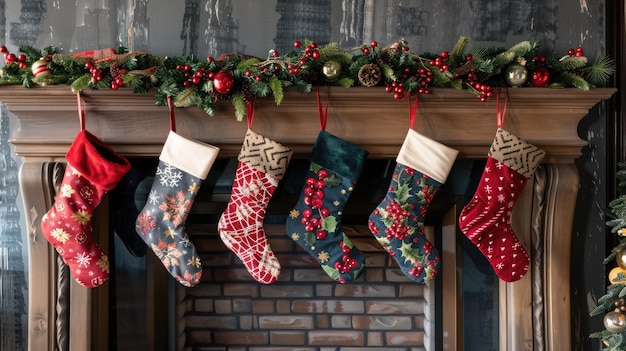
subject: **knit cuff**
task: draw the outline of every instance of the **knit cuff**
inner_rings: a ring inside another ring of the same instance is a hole
[[[545,151],[500,128],[497,132],[490,149],[488,156],[489,156],[503,163],[520,174],[527,178],[531,177],[545,155]]]
[[[269,175],[278,180],[282,179],[287,168],[293,152],[291,149],[277,142],[262,136],[248,129],[245,138],[243,145],[238,157],[238,161],[246,163],[250,167],[258,170]]]

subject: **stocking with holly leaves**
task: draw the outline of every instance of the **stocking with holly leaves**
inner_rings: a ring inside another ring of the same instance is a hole
[[[362,255],[342,230],[342,211],[351,194],[363,168],[368,152],[359,147],[322,130],[317,137],[310,159],[311,162],[299,200],[289,214],[286,224],[287,234],[317,260],[327,274],[332,278],[342,283],[354,280],[359,276],[364,267],[364,259]]]
[[[458,151],[428,138],[410,129],[396,159],[397,163],[386,196],[369,217],[369,228],[381,246],[394,258],[405,275],[416,282],[423,282],[434,278],[439,270],[440,258],[434,246],[426,238],[423,231],[424,221],[428,207],[439,188],[445,182],[458,153]]]

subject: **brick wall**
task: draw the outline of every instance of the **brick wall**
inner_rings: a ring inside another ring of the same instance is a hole
[[[344,229],[366,257],[366,269],[357,281],[344,284],[337,283],[326,275],[316,261],[286,235],[284,225],[276,224],[264,225],[272,248],[281,263],[282,270],[277,282],[269,285],[260,284],[253,279],[235,255],[227,250],[219,238],[215,224],[191,225],[187,228],[201,256],[204,269],[202,282],[194,288],[178,288],[176,294],[178,304],[176,332],[179,336],[176,350],[197,351],[348,351],[364,350],[407,351],[427,350],[432,312],[425,301],[433,299],[434,289],[413,282],[404,276],[394,261],[380,247],[365,225],[351,226]]]

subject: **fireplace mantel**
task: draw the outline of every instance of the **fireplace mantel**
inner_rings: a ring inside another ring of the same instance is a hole
[[[527,248],[546,260],[533,261],[532,273],[515,283],[501,285],[500,325],[501,349],[516,351],[532,349],[535,344],[546,350],[571,349],[572,336],[569,323],[562,323],[570,319],[570,250],[574,209],[579,185],[579,176],[574,162],[586,144],[578,135],[578,124],[598,102],[610,98],[617,90],[605,88],[584,91],[576,89],[510,88],[504,128],[548,152],[527,195],[521,198],[514,212],[514,228]],[[61,175],[55,173],[54,162],[63,162],[65,153],[79,129],[76,96],[67,87],[49,86],[41,88],[0,87],[0,99],[19,120],[19,126],[12,139],[17,154],[24,157],[20,180],[29,239],[29,256],[31,269],[29,276],[29,350],[53,350],[62,341],[68,343],[71,349],[106,349],[107,331],[102,305],[107,293],[101,289],[88,290],[77,285],[63,286],[55,253],[43,236],[38,222],[52,204],[55,186]],[[119,152],[130,157],[153,157],[159,155],[169,129],[167,107],[155,105],[154,93],[134,94],[122,89],[82,92],[86,105],[86,129],[99,137]],[[363,147],[375,158],[394,158],[397,154],[409,127],[408,102],[395,100],[380,88],[348,88],[333,87],[330,92],[327,131]],[[496,100],[480,103],[472,93],[452,89],[436,89],[429,95],[420,97],[415,129],[422,134],[459,150],[461,159],[484,159],[496,131]],[[253,129],[258,133],[292,147],[298,157],[307,157],[319,130],[318,109],[315,95],[286,90],[284,101],[278,107],[271,98],[257,101]],[[238,155],[247,127],[247,123],[236,121],[233,107],[226,102],[217,104],[214,117],[197,108],[176,108],[177,133],[219,146],[221,158]],[[457,332],[452,325],[445,342],[459,346]],[[69,315],[59,316],[59,301],[64,299],[70,304]],[[96,230],[106,231],[105,220],[93,220]],[[452,314],[458,313],[453,304],[444,306]],[[462,235],[451,225],[452,237]],[[322,88],[322,101],[326,101],[326,90]],[[536,295],[542,303],[534,304]]]
[[[578,89],[510,88],[504,128],[547,151],[546,163],[570,163],[580,155],[581,147],[585,145],[576,132],[578,123],[598,101],[607,99],[616,91],[612,87],[583,91]],[[167,107],[155,105],[154,94],[133,94],[128,91],[97,90],[82,92],[87,105],[86,128],[123,153],[130,156],[157,156],[169,129]],[[380,88],[349,88],[333,87],[330,93],[327,131],[367,148],[372,157],[395,157],[409,124],[407,99],[395,100]],[[41,88],[3,87],[0,91],[0,100],[19,117],[21,127],[12,140],[18,154],[24,156],[63,156],[79,128],[75,95],[66,87],[53,86]],[[415,128],[418,132],[459,150],[462,158],[484,158],[496,130],[496,98],[483,104],[470,92],[451,89],[436,89],[430,95],[420,96],[419,107]],[[277,106],[271,98],[257,101],[253,130],[292,147],[297,154],[307,154],[319,130],[318,111],[315,94],[287,91],[281,105]],[[177,129],[180,134],[208,142],[221,147],[221,156],[232,156],[238,154],[247,126],[245,122],[236,122],[232,104],[224,102],[216,106],[214,117],[197,108],[176,109]],[[327,96],[322,88],[322,101]]]

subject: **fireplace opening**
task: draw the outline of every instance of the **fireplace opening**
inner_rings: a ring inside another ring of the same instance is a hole
[[[110,350],[231,350],[278,351],[305,350],[451,350],[452,335],[461,339],[465,349],[498,350],[498,281],[487,262],[456,228],[456,219],[463,204],[472,196],[482,169],[482,161],[457,160],[449,177],[429,206],[425,232],[442,257],[442,270],[430,285],[418,284],[405,277],[395,262],[379,245],[367,228],[367,217],[385,195],[395,163],[394,159],[374,159],[368,160],[342,215],[344,230],[365,257],[366,269],[355,282],[340,284],[328,277],[314,259],[287,236],[284,225],[287,215],[298,199],[310,161],[298,158],[292,160],[268,207],[264,225],[270,244],[283,268],[277,282],[267,285],[256,282],[235,255],[224,246],[217,233],[217,222],[229,199],[237,163],[236,158],[218,159],[203,184],[186,222],[186,231],[199,252],[203,266],[202,282],[193,288],[185,288],[174,281],[149,248],[144,256],[140,256],[143,243],[135,234],[133,214],[145,204],[158,160],[151,158],[132,158],[133,169],[118,188],[109,197],[110,256],[112,271],[109,287],[108,320]]]

